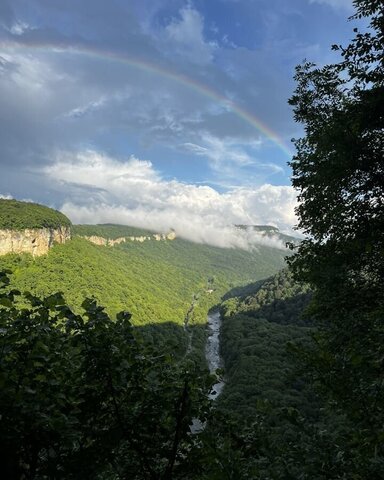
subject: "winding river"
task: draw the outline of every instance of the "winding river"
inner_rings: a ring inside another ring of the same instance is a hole
[[[222,323],[219,311],[214,311],[208,315],[207,323],[209,331],[205,351],[205,355],[210,373],[214,373],[218,368],[222,368],[223,364],[222,359],[220,355],[220,341],[219,339],[221,324]],[[224,386],[224,381],[221,380],[213,386],[213,389],[209,396],[210,399],[216,399],[221,392]]]
[[[220,356],[220,343],[219,339],[221,323],[222,323],[219,310],[208,314],[207,323],[209,331],[205,351],[205,355],[209,370],[213,374],[217,369],[222,367],[223,362]],[[211,392],[209,395],[210,400],[215,400],[220,394],[224,386],[224,381],[221,380],[215,384],[214,384]],[[205,429],[205,425],[195,418],[190,428],[193,435]]]

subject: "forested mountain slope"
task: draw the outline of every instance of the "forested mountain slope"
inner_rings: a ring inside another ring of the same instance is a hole
[[[303,384],[294,373],[295,367],[292,357],[287,348],[289,342],[308,342],[311,329],[308,319],[304,319],[302,314],[310,299],[309,287],[293,281],[291,274],[285,269],[272,277],[254,286],[255,290],[251,295],[245,288],[246,296],[238,296],[227,300],[222,304],[223,322],[221,340],[222,353],[225,363],[225,372],[227,384],[219,400],[221,407],[230,411],[246,422],[251,421],[257,416],[261,403],[266,402],[273,407],[302,407],[309,409],[309,398],[303,390]]]
[[[47,256],[34,259],[27,255],[8,255],[0,259],[0,269],[7,268],[13,271],[11,284],[14,289],[27,290],[43,297],[57,291],[63,292],[69,305],[78,310],[85,297],[93,296],[113,315],[122,310],[129,310],[133,315],[133,323],[137,325],[156,322],[175,322],[181,325],[191,304],[195,303],[193,321],[203,324],[208,307],[214,305],[226,291],[236,285],[244,285],[254,279],[265,279],[284,265],[285,251],[262,246],[251,251],[218,248],[177,239],[171,241],[135,243],[131,242],[112,247],[96,246],[84,239],[75,236],[68,244],[54,246]],[[95,228],[98,233],[110,238],[138,233],[131,227],[103,226]],[[94,227],[76,227],[83,234]]]
[[[7,229],[18,230],[42,228],[55,228],[64,226],[69,227],[71,226],[71,222],[65,215],[58,211],[50,208],[44,205],[28,202],[24,202],[12,199],[6,199],[0,198],[0,229]]]

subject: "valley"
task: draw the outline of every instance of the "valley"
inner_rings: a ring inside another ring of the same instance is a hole
[[[210,380],[203,389],[205,379],[201,378],[194,388],[198,388],[207,403],[214,399],[217,412],[232,410],[231,416],[244,413],[242,404],[230,401],[234,391],[239,391],[238,380],[247,374],[247,366],[242,367],[244,373],[237,376],[237,381],[232,375],[232,364],[228,357],[228,350],[241,355],[243,345],[229,345],[228,340],[236,337],[227,331],[232,328],[242,333],[236,317],[230,318],[226,315],[234,301],[239,309],[240,292],[250,292],[285,265],[285,251],[262,244],[248,250],[228,249],[193,243],[167,234],[157,237],[157,233],[120,225],[71,225],[71,238],[64,243],[54,243],[44,255],[36,256],[26,253],[12,252],[0,257],[0,270],[8,272],[2,302],[19,310],[27,315],[35,315],[34,310],[22,310],[40,304],[38,298],[54,299],[46,303],[55,311],[65,301],[69,313],[62,313],[70,319],[71,314],[88,316],[88,323],[96,315],[108,315],[118,326],[123,311],[133,329],[135,340],[141,344],[142,355],[168,356],[177,369],[187,368],[208,374]],[[205,424],[204,430],[198,429],[198,435],[210,435],[215,421],[191,409],[191,427],[186,426],[185,434],[196,424]],[[29,292],[25,295],[13,295],[12,291]],[[27,388],[35,390],[44,384],[39,384]],[[39,373],[36,378],[46,379],[45,375]],[[24,206],[21,201],[18,206],[22,211]],[[8,206],[7,201],[2,201],[2,205]],[[129,240],[115,242],[121,238]],[[155,369],[149,374],[155,376]],[[284,340],[291,338],[290,333]]]
[[[0,480],[384,480],[384,0],[130,0],[49,1],[45,0],[0,0]]]
[[[0,357],[0,381],[5,388],[0,403],[7,413],[3,421],[13,445],[23,445],[10,450],[8,439],[3,445],[9,472],[19,471],[19,456],[34,455],[39,475],[32,478],[43,479],[52,465],[77,478],[71,469],[79,469],[85,477],[113,480],[119,478],[148,479],[179,478],[217,480],[225,474],[230,478],[299,478],[303,471],[309,480],[324,464],[328,470],[334,462],[331,451],[321,449],[322,441],[329,446],[344,441],[344,432],[352,427],[343,415],[324,408],[324,398],[311,382],[303,366],[314,347],[317,331],[308,309],[313,293],[309,285],[295,280],[286,263],[288,252],[265,241],[280,233],[265,226],[246,228],[266,233],[262,243],[246,250],[193,243],[171,235],[120,225],[68,225],[69,235],[65,242],[52,242],[44,255],[11,252],[0,256],[0,318],[1,324],[0,347],[6,354]],[[36,232],[54,226],[40,216],[38,206],[34,206]],[[28,246],[30,223],[16,232]],[[114,475],[113,466],[116,462],[124,473],[122,477]],[[55,457],[48,461],[44,453],[49,447]],[[28,438],[21,439],[19,431],[28,432]],[[16,410],[24,412],[15,423]],[[16,207],[23,211],[23,201]],[[154,458],[156,467],[148,465]],[[309,464],[304,468],[303,456]]]
[[[249,283],[256,279],[266,278],[284,265],[284,251],[262,246],[252,251],[225,249],[192,243],[178,238],[172,241],[134,242],[122,243],[111,248],[95,245],[75,234],[78,228],[83,232],[84,228],[75,226],[72,240],[64,245],[56,245],[48,255],[33,259],[30,255],[11,255],[0,257],[0,267],[13,270],[12,284],[22,290],[31,290],[34,294],[47,295],[61,290],[72,308],[78,309],[85,297],[93,296],[112,316],[122,310],[130,310],[135,324],[171,322],[181,325],[194,296],[198,296],[192,322],[199,324],[205,323],[206,312],[232,287]],[[127,237],[133,232],[139,236],[143,232],[129,227],[103,227],[106,233],[104,238],[113,238],[113,234],[125,233]],[[97,231],[100,227],[88,227],[88,232]],[[146,237],[153,234],[146,230]]]

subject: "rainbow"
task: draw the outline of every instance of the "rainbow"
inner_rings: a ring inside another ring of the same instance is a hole
[[[276,145],[286,155],[290,158],[292,157],[292,152],[282,139],[256,116],[210,87],[200,82],[181,73],[173,71],[161,66],[123,53],[93,48],[81,45],[72,46],[58,45],[51,45],[35,43],[24,44],[20,43],[0,42],[0,50],[22,51],[26,50],[39,51],[50,53],[68,53],[76,55],[84,55],[98,59],[107,60],[122,63],[134,68],[169,79],[194,91],[214,101],[224,105],[233,113],[250,125]]]

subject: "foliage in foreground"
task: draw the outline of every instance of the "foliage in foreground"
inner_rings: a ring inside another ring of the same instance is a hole
[[[207,394],[211,385],[211,377],[198,371],[191,361],[177,363],[170,357],[141,343],[140,334],[129,322],[130,314],[122,311],[113,322],[93,300],[84,300],[83,307],[85,312],[83,316],[74,314],[65,303],[61,295],[56,294],[41,300],[29,294],[24,295],[27,308],[17,309],[14,302],[21,292],[14,291],[0,294],[0,462],[3,478],[16,479],[72,479],[98,478],[103,479],[162,479],[181,478],[182,474],[192,475],[197,466],[189,463],[192,454],[198,443],[198,437],[190,434],[191,419],[196,418],[205,421],[209,405]],[[9,282],[7,275],[2,274],[0,280],[5,285]]]
[[[181,361],[162,352],[158,342],[148,343],[141,339],[142,328],[133,327],[125,311],[113,322],[93,300],[86,300],[83,305],[85,312],[82,316],[72,313],[59,293],[41,300],[29,294],[21,295],[16,291],[0,294],[0,462],[5,479],[52,479],[155,480],[176,479],[203,480],[276,479],[326,480],[364,477],[345,477],[345,473],[364,468],[364,455],[356,455],[353,424],[343,417],[319,415],[322,407],[302,379],[294,376],[294,363],[286,350],[286,342],[305,337],[309,327],[295,325],[302,302],[290,302],[289,296],[276,304],[273,298],[288,295],[288,291],[297,292],[297,288],[287,289],[286,274],[282,273],[263,284],[256,293],[239,302],[238,307],[253,305],[250,316],[232,311],[224,320],[223,341],[229,384],[213,410],[207,397],[213,379],[198,370],[190,357]],[[195,417],[206,423],[205,430],[191,435],[190,425]],[[290,324],[280,323],[281,311],[290,310]],[[268,298],[258,310],[254,307],[257,298]],[[24,296],[24,308],[20,309],[15,299]],[[9,281],[4,274],[1,278],[5,285]]]
[[[305,137],[296,141],[297,152],[292,162],[294,187],[299,190],[298,225],[307,235],[290,262],[297,279],[310,283],[315,291],[310,313],[321,328],[316,337],[317,349],[303,357],[314,381],[323,389],[333,410],[346,416],[354,427],[349,433],[349,452],[353,459],[344,472],[348,478],[381,478],[384,470],[384,389],[383,370],[384,348],[384,155],[384,17],[383,2],[374,0],[355,0],[356,18],[370,22],[365,31],[355,30],[355,37],[347,47],[334,46],[342,55],[341,62],[320,68],[308,63],[298,67],[296,76],[297,88],[290,102],[294,107],[295,119],[305,127]],[[340,458],[347,454],[338,446]]]
[[[342,471],[346,459],[335,457],[329,436],[311,424],[294,408],[257,408],[248,424],[239,424],[239,417],[211,408],[207,395],[213,382],[211,377],[199,371],[189,358],[179,362],[142,342],[139,329],[131,326],[128,313],[122,311],[113,322],[93,300],[86,300],[83,305],[85,312],[83,316],[74,314],[65,304],[59,293],[41,300],[27,293],[23,302],[29,305],[20,310],[15,305],[15,298],[20,296],[18,290],[0,294],[0,462],[3,477],[7,479],[29,479],[172,480],[181,479],[194,480],[285,479],[290,478],[315,479],[344,478],[328,475],[331,470]],[[201,433],[190,433],[193,418],[207,423]],[[1,275],[4,285],[8,282],[7,275]]]

